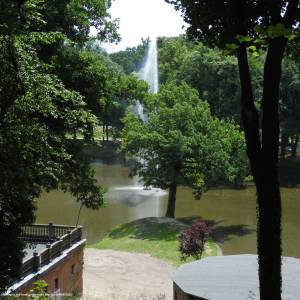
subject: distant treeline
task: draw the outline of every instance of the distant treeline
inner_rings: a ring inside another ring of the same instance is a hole
[[[160,84],[164,84],[168,82],[174,81],[178,83],[184,81],[192,87],[198,90],[200,97],[209,102],[212,113],[220,118],[229,118],[241,125],[241,114],[240,99],[241,95],[237,60],[235,56],[231,56],[217,48],[210,48],[197,41],[188,40],[186,36],[183,35],[179,37],[164,37],[158,38],[158,48],[159,80]],[[299,60],[286,57],[283,62],[283,72],[280,89],[280,101],[281,157],[288,155],[295,157],[298,144],[299,144],[300,124],[300,65]],[[110,58],[121,66],[126,73],[134,72],[138,71],[145,55],[148,43],[148,40],[144,40],[139,46],[115,53],[111,54]],[[249,60],[251,67],[251,74],[253,81],[253,88],[256,105],[260,111],[261,97],[262,97],[263,67],[264,57],[249,54]]]

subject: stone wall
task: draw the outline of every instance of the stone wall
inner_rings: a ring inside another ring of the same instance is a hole
[[[176,300],[209,300],[207,299],[196,296],[185,293],[180,287],[173,282],[173,299]]]

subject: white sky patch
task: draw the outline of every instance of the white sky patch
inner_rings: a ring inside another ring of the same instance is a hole
[[[120,33],[122,40],[118,45],[112,44],[105,44],[105,48],[110,52],[123,50],[127,47],[133,47],[141,43],[141,38],[164,36],[177,36],[185,32],[182,28],[184,24],[179,12],[175,11],[174,7],[163,0],[116,0],[112,2],[112,6],[109,10],[113,19],[118,17],[120,20],[120,27],[118,31]]]

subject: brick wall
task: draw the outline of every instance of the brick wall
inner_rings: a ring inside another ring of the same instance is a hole
[[[59,261],[53,266],[47,270],[43,273],[37,276],[21,287],[17,289],[14,293],[19,294],[17,293],[25,294],[29,292],[33,287],[32,283],[38,280],[45,280],[48,284],[48,293],[54,293],[58,289],[60,293],[67,293],[82,294],[83,284],[82,276],[83,268],[83,253],[84,245],[80,245],[80,246],[72,251],[65,257]]]

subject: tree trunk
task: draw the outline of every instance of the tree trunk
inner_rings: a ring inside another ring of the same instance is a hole
[[[77,138],[77,130],[75,129],[73,129],[73,140],[76,140]]]
[[[105,140],[105,125],[103,122],[102,128],[103,134],[102,139],[104,143]]]
[[[168,202],[167,211],[165,216],[170,218],[174,218],[175,216],[175,207],[176,199],[177,185],[176,183],[172,183],[169,189]]]
[[[296,158],[297,156],[297,150],[299,139],[299,134],[296,134],[293,139],[291,147],[291,154],[292,158]]]
[[[257,240],[259,267],[260,295],[260,300],[281,300],[281,294],[281,202],[278,178],[278,159],[279,137],[279,120],[278,116],[279,86],[281,75],[281,63],[285,46],[285,39],[279,38],[271,42],[265,63],[264,74],[264,90],[262,104],[263,115],[262,128],[262,139],[260,143],[259,128],[259,122],[257,112],[254,106],[254,101],[251,86],[251,81],[246,50],[244,46],[239,47],[237,55],[239,63],[240,75],[242,90],[242,115],[244,126],[247,145],[247,151],[253,175],[257,190],[258,215],[257,232]]]
[[[282,61],[287,42],[285,37],[281,36],[269,40],[268,51],[264,66],[263,94],[262,105],[262,130],[261,143],[258,128],[259,124],[256,111],[254,108],[254,102],[251,85],[251,81],[246,49],[245,44],[240,45],[237,51],[242,94],[242,114],[245,132],[247,147],[247,151],[257,191],[258,207],[257,241],[258,247],[259,276],[260,290],[260,300],[281,300],[281,256],[282,252],[281,245],[281,200],[278,176],[279,129],[279,116],[278,112],[279,100],[279,87],[281,76]],[[289,1],[285,8],[284,17],[276,5],[269,3],[270,8],[271,22],[272,25],[279,24],[291,29],[295,21],[296,16],[298,12],[297,8],[299,4],[298,0]],[[248,32],[245,25],[248,21],[246,1],[234,0],[234,9],[236,34],[247,36]]]
[[[268,289],[260,289],[261,299],[281,299],[281,257],[282,253],[281,240],[281,199],[278,176],[279,127],[279,114],[278,110],[279,102],[279,87],[282,68],[281,64],[286,44],[286,38],[280,37],[270,41],[264,69],[264,81],[262,105],[263,118],[262,123],[262,163],[263,168],[261,185],[258,190],[259,220],[258,237],[259,265],[260,263],[259,274],[260,282],[264,285],[268,286]]]
[[[288,145],[288,135],[283,131],[282,130],[281,139],[281,145],[280,156],[282,159],[285,158],[286,154],[286,148]]]
[[[262,135],[260,138],[259,127],[259,117],[254,105],[254,100],[251,83],[251,79],[246,48],[244,44],[240,45],[237,52],[242,95],[241,99],[242,105],[242,116],[249,160],[257,191],[258,218],[257,223],[257,244],[259,268],[260,296],[260,300],[281,300],[281,294],[281,202],[278,178],[279,125],[278,109],[279,95],[279,86],[281,75],[281,64],[286,44],[286,38],[279,37],[270,41],[268,52],[265,63],[264,70],[264,80],[262,106],[263,117],[262,126]],[[235,6],[236,24],[237,34],[243,35],[247,35],[245,28],[245,5],[241,1],[235,0]]]
[[[109,135],[108,126],[106,123],[106,141],[109,141]]]

